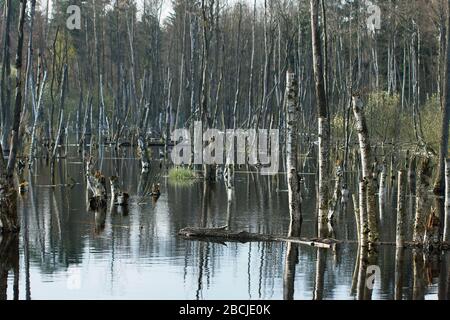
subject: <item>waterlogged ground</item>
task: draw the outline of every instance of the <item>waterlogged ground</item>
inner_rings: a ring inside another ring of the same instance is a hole
[[[2,297],[27,299],[288,299],[356,299],[356,285],[353,278],[357,256],[352,206],[339,212],[335,237],[351,241],[335,250],[317,249],[305,246],[298,247],[298,260],[295,255],[286,260],[287,245],[282,243],[233,243],[229,244],[187,241],[177,236],[178,229],[188,226],[216,226],[229,225],[232,230],[279,234],[286,234],[288,229],[287,195],[283,176],[271,179],[254,174],[242,173],[237,175],[234,201],[229,205],[222,181],[206,191],[202,182],[185,185],[172,184],[159,174],[159,162],[155,162],[150,177],[141,176],[138,163],[131,149],[114,158],[107,149],[103,160],[98,164],[105,176],[118,175],[124,180],[124,187],[132,196],[128,210],[109,209],[105,212],[94,213],[87,210],[83,166],[75,152],[56,164],[55,181],[51,181],[49,168],[42,162],[37,163],[27,193],[21,197],[19,207],[22,223],[18,253],[19,273],[15,283],[12,269],[7,275],[3,272]],[[426,299],[448,299],[449,281],[449,254],[440,257],[441,262],[414,270],[412,252],[405,250],[403,267],[395,269],[395,246],[386,246],[379,249],[378,263],[381,273],[375,284],[372,299],[394,299],[396,273],[403,279],[402,292],[403,299],[413,299],[414,284],[423,279],[424,290],[418,295]],[[314,175],[307,175],[305,179],[302,237],[315,236]],[[395,212],[390,209],[396,203],[389,198],[382,222],[383,240],[390,241],[394,239]],[[154,182],[162,183],[162,195],[156,203],[144,193],[148,185]],[[413,198],[409,198],[411,218]],[[0,256],[0,262],[5,262],[6,256]]]

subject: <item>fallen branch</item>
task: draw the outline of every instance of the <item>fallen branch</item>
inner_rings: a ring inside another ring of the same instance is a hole
[[[213,239],[220,242],[227,242],[234,241],[246,243],[247,242],[288,242],[322,248],[332,248],[341,241],[332,239],[311,239],[291,237],[250,233],[245,231],[237,232],[229,231],[227,226],[223,227],[215,228],[185,228],[179,231],[179,235],[188,238],[206,238]]]
[[[274,235],[250,233],[246,231],[236,232],[229,231],[227,225],[222,227],[214,228],[201,228],[189,227],[182,229],[177,234],[187,239],[200,240],[208,240],[212,242],[222,243],[231,242],[240,242],[244,243],[251,242],[287,242],[321,248],[334,249],[337,244],[357,244],[357,241],[344,241],[333,239],[325,239],[313,238],[309,239]],[[404,242],[402,247],[413,249],[422,249],[424,243]],[[374,246],[395,246],[397,242],[378,242],[371,244]],[[440,250],[450,250],[450,242],[442,242],[440,245]]]

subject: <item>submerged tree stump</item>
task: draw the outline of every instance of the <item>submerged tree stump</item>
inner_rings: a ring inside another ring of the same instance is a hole
[[[15,233],[20,231],[20,225],[18,220],[17,209],[17,191],[6,182],[0,181],[0,231],[3,233]]]
[[[161,194],[160,188],[160,184],[158,182],[157,184],[153,184],[152,187],[151,195],[153,199],[153,200],[157,201],[159,198]]]
[[[129,194],[125,192],[122,191],[120,187],[119,178],[116,176],[112,176],[111,178],[110,176],[111,196],[111,200],[114,205],[121,206],[127,206],[128,204]]]

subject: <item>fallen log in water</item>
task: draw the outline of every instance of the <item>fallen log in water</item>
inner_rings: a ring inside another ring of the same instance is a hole
[[[235,241],[244,243],[249,242],[288,242],[322,248],[332,248],[341,241],[332,239],[311,239],[291,237],[262,234],[258,234],[246,232],[247,231],[235,232],[229,231],[227,226],[223,227],[215,228],[184,228],[179,231],[179,235],[188,238],[196,238],[203,239],[201,238],[213,239],[214,241],[225,242]]]
[[[189,227],[182,229],[177,234],[187,239],[200,240],[204,240],[218,243],[235,242],[240,242],[244,243],[251,242],[287,242],[321,248],[334,249],[339,244],[357,244],[357,241],[343,241],[335,239],[306,238],[302,238],[274,235],[250,233],[246,231],[237,232],[229,231],[227,226],[215,228],[201,228]],[[424,243],[407,242],[403,242],[403,248],[412,248],[421,249]],[[374,246],[396,246],[396,242],[378,242],[371,244]],[[442,242],[440,245],[440,250],[450,250],[450,242]]]

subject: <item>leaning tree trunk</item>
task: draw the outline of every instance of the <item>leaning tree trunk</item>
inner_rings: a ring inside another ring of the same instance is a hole
[[[52,152],[52,165],[53,165],[56,158],[56,156],[61,140],[63,133],[64,112],[65,106],[66,87],[68,74],[68,68],[66,64],[65,64],[63,68],[62,74],[62,78],[60,96],[60,108],[59,113],[58,130],[56,138],[54,142],[54,148]]]
[[[366,120],[363,110],[363,103],[358,95],[353,95],[353,109],[356,122],[356,126],[358,134],[360,148],[362,173],[363,179],[367,181],[367,216],[369,232],[369,242],[373,243],[378,241],[379,235],[376,208],[375,191],[374,191],[372,171],[371,165],[372,163],[371,149]]]
[[[40,118],[42,101],[43,94],[45,87],[47,76],[47,72],[44,72],[43,78],[42,81],[40,88],[36,88],[38,89],[38,98],[36,102],[33,92],[32,93],[33,104],[34,114],[34,118],[31,136],[30,150],[29,153],[30,169],[36,155],[35,149],[36,141],[36,133]]]
[[[311,12],[311,23],[312,37],[313,61],[316,95],[316,99],[318,115],[319,149],[319,188],[318,203],[319,207],[318,216],[318,229],[319,237],[324,237],[327,232],[328,196],[329,170],[329,155],[330,138],[328,112],[325,89],[323,70],[323,64],[319,25],[318,9],[319,5],[319,0],[310,0]]]
[[[298,117],[299,113],[297,91],[298,93],[296,77],[294,73],[288,71],[287,75],[286,90],[287,132],[287,162],[288,186],[289,209],[290,211],[291,221],[302,221],[301,204],[301,197],[299,175],[297,170],[298,166],[298,154],[297,156],[298,144]]]

